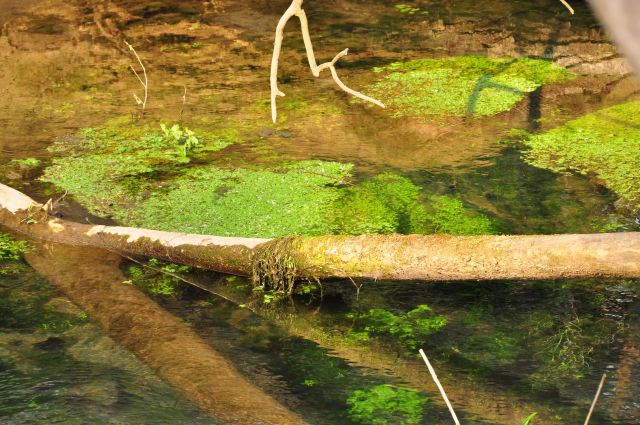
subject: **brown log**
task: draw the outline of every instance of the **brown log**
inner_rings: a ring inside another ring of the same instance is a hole
[[[303,237],[272,239],[234,238],[166,232],[144,229],[75,223],[49,216],[41,205],[14,189],[0,184],[0,224],[33,238],[70,244],[94,246],[133,255],[148,256],[226,273],[249,276],[257,274],[271,281],[286,280],[293,276],[320,278],[337,277],[435,281],[452,280],[541,279],[599,277],[640,278],[640,232],[616,233],[512,236],[384,235],[372,236],[337,236]]]

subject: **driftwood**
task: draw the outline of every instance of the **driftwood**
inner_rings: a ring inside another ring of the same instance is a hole
[[[237,238],[185,234],[133,228],[75,223],[50,216],[44,206],[8,186],[0,185],[0,224],[32,238],[77,245],[95,246],[130,255],[147,256],[231,274],[250,276],[277,286],[288,284],[295,278],[327,278],[331,277],[437,281],[452,280],[543,279],[597,277],[640,278],[640,232],[620,233],[512,236],[483,236],[407,235],[294,237],[274,239]]]

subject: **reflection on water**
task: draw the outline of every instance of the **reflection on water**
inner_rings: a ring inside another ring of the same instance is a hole
[[[463,118],[444,123],[411,119],[391,119],[385,112],[354,103],[327,78],[316,80],[309,73],[297,27],[288,27],[280,68],[281,87],[288,95],[279,102],[280,121],[274,126],[269,122],[268,73],[273,29],[287,2],[105,1],[4,1],[0,13],[0,162],[32,156],[48,161],[47,147],[57,137],[70,137],[78,128],[98,125],[110,118],[138,112],[131,92],[140,89],[128,67],[132,60],[119,44],[125,38],[135,46],[149,70],[151,89],[147,120],[175,122],[182,117],[186,125],[237,131],[243,143],[218,160],[227,165],[313,158],[354,163],[360,180],[388,169],[411,178],[427,194],[450,195],[496,218],[504,233],[555,233],[639,230],[634,217],[615,208],[615,195],[586,178],[558,175],[523,164],[517,131],[544,131],[578,116],[637,96],[638,86],[582,2],[571,18],[557,1],[451,1],[411,2],[421,13],[407,14],[387,1],[308,2],[306,6],[318,58],[330,58],[347,46],[353,53],[338,64],[346,84],[360,90],[374,77],[371,68],[394,61],[455,55],[526,56],[552,59],[579,74],[573,82],[537,90],[510,111],[493,118]],[[603,369],[610,374],[592,423],[626,425],[640,422],[640,325],[636,283],[624,281],[449,283],[444,284],[364,282],[358,292],[351,282],[324,283],[320,302],[318,287],[283,303],[250,289],[246,280],[215,276],[191,276],[237,302],[231,303],[181,283],[174,295],[154,295],[167,310],[192,324],[202,338],[228,358],[241,373],[313,424],[348,424],[347,399],[357,390],[388,383],[420,390],[429,397],[422,423],[448,423],[448,416],[424,366],[411,353],[415,345],[426,347],[464,423],[516,424],[536,410],[535,424],[578,423],[583,419]],[[96,423],[209,423],[193,407],[172,392],[145,367],[106,337],[63,297],[26,269],[20,276],[2,277],[0,284],[0,419],[20,423]],[[447,320],[446,326],[427,337],[409,314],[423,304]],[[36,185],[37,170],[5,172],[0,178],[37,196],[53,189]],[[377,314],[398,326],[383,328],[372,319]],[[83,220],[83,210],[72,210],[69,215]]]
[[[94,324],[90,323],[87,315],[29,269],[24,266],[19,275],[0,276],[0,422],[11,424],[77,424],[96,423],[158,424],[177,423],[210,424],[211,420],[162,381],[145,365],[119,346]]]

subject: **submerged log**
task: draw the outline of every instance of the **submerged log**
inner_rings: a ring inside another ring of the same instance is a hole
[[[310,278],[326,278],[330,277],[441,281],[446,280],[548,279],[565,278],[606,277],[640,278],[640,232],[616,233],[512,236],[494,236],[403,235],[298,237],[273,239],[240,238],[197,235],[133,228],[75,223],[50,216],[44,206],[8,186],[0,185],[0,224],[32,238],[77,245],[93,246],[131,255],[152,257],[231,274],[251,276],[260,281],[287,289],[295,277]]]

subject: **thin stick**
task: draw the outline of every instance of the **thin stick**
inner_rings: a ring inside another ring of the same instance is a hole
[[[291,4],[279,21],[276,27],[276,32],[271,67],[270,81],[271,93],[271,103],[272,119],[275,124],[277,117],[277,104],[276,100],[278,96],[284,96],[284,93],[278,89],[277,82],[277,76],[279,59],[284,35],[283,34],[284,28],[289,20],[295,15],[299,18],[301,25],[301,31],[310,68],[313,75],[317,78],[323,69],[330,69],[333,78],[339,87],[344,91],[354,96],[377,105],[383,108],[385,107],[383,103],[348,87],[339,79],[335,67],[335,63],[341,58],[347,55],[349,49],[346,49],[336,55],[332,61],[318,65],[315,56],[311,40],[306,14],[302,7],[303,0],[293,0]]]
[[[140,100],[138,96],[134,92],[134,98],[138,104],[142,106],[142,110],[141,117],[144,117],[148,95],[148,79],[145,66],[144,65],[136,51],[131,44],[126,41],[124,41],[128,48],[133,52],[139,63],[143,71],[144,81],[141,78],[132,65],[130,65],[130,68],[138,79],[144,89],[144,99]]]
[[[184,90],[182,98],[182,106],[180,112],[180,117],[179,121],[182,122],[184,109],[186,102],[187,87],[188,86],[184,85]]]
[[[560,0],[563,5],[569,10],[572,15],[576,13],[575,12],[571,5],[565,0]]]
[[[451,414],[456,425],[460,425],[460,423],[447,396],[443,387],[438,379],[435,371],[423,350],[424,349],[419,349],[419,353],[420,353],[430,373],[442,396]]]
[[[584,423],[584,425],[588,425],[596,404],[604,385],[607,376],[606,372],[603,374],[599,384],[598,388],[591,405],[588,414]]]

